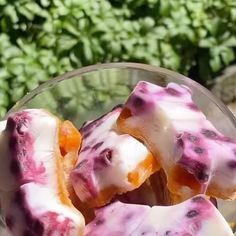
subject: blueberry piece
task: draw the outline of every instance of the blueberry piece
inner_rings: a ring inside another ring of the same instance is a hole
[[[130,220],[133,216],[133,214],[132,213],[128,213],[125,217],[126,220]]]
[[[195,142],[199,141],[199,138],[191,134],[189,134],[188,133],[187,138],[190,142],[197,143]]]
[[[20,177],[21,175],[19,162],[15,159],[11,160],[10,166],[10,170],[12,174],[16,177]]]
[[[95,222],[96,226],[98,226],[104,224],[105,220],[103,219],[97,219]]]
[[[37,235],[43,235],[44,231],[44,226],[42,222],[39,221],[41,220],[35,220],[33,224],[33,231],[37,233]]]
[[[14,202],[19,206],[24,206],[24,200],[25,194],[20,190],[19,190],[15,193]]]
[[[187,212],[186,217],[191,218],[192,218],[198,215],[199,214],[198,211],[194,210],[189,210],[191,211]]]
[[[137,96],[138,97],[133,98],[133,105],[136,107],[140,107],[144,105],[145,103],[145,102],[142,98]]]
[[[96,144],[92,147],[94,150],[95,150],[99,148],[101,146],[103,146],[101,145],[105,142],[100,142]]]
[[[227,164],[229,168],[235,169],[236,167],[236,161],[234,160],[230,160]]]
[[[195,202],[199,202],[200,203],[205,201],[205,199],[204,198],[200,196],[197,196],[191,199],[193,200],[191,201]]]
[[[80,153],[84,152],[90,149],[92,147],[88,146],[83,147],[80,151]]]
[[[214,131],[206,129],[203,129],[201,133],[206,137],[209,138],[216,138],[217,135]]]
[[[204,170],[200,170],[197,174],[196,176],[199,181],[203,182],[207,182],[209,178],[209,175],[207,173],[206,174]]]
[[[25,131],[24,133],[24,127],[27,127],[27,119],[23,118],[23,119],[19,121],[16,125],[16,130],[19,135],[24,135]]]
[[[83,160],[75,167],[78,169],[82,168],[87,165],[88,161],[89,160]]]
[[[203,154],[204,153],[204,149],[200,147],[194,147],[194,152],[198,154]]]
[[[165,235],[170,235],[171,231],[172,230],[167,230],[165,233]]]
[[[97,170],[102,169],[109,166],[111,164],[112,158],[112,150],[111,150],[107,148],[106,150],[105,148],[95,160],[94,165],[94,170]]]

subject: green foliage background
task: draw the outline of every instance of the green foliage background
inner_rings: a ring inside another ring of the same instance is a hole
[[[172,69],[197,79],[202,83],[207,84],[216,73],[235,60],[236,32],[236,0],[230,0],[102,0],[39,0],[35,1],[29,0],[0,0],[0,116],[28,91],[34,88],[39,84],[55,76],[82,66],[103,62],[128,61],[147,63]]]

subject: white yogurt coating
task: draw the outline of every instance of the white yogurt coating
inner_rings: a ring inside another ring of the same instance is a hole
[[[133,235],[132,234],[141,223],[148,214],[150,207],[143,205],[137,205],[125,204],[117,201],[99,209],[95,212],[96,216],[94,220],[85,227],[85,232],[84,236],[123,236]]]
[[[150,156],[150,154],[146,147],[140,142],[128,134],[117,133],[116,122],[122,108],[117,107],[103,117],[93,121],[87,122],[80,130],[82,137],[82,143],[76,167],[71,174],[71,181],[77,195],[83,201],[97,197],[103,190],[114,187],[117,189],[110,195],[130,191],[138,187],[129,181],[128,175],[137,168],[140,163]],[[152,172],[148,169],[143,171],[149,176]],[[144,179],[138,184],[140,185],[146,180]]]
[[[163,236],[177,236],[175,235],[184,236],[234,236],[228,224],[212,203],[203,195],[199,195],[180,204],[166,207],[162,206],[157,206],[151,207],[143,205],[123,204],[125,203],[116,202],[99,210],[96,215],[96,218],[86,226],[85,232],[85,236],[97,236],[101,235],[106,236],[116,236],[120,235],[125,236],[139,236],[143,235],[154,236],[158,235]],[[130,228],[126,226],[130,224]]]
[[[68,196],[69,194],[66,189],[65,184],[65,178],[63,174],[63,168],[59,145],[59,129],[61,121],[44,110],[36,109],[31,109],[18,112],[13,114],[8,118],[6,128],[1,134],[0,141],[1,163],[0,176],[1,204],[8,228],[14,236],[19,236],[32,235],[33,231],[35,235],[46,236],[65,236],[82,235],[85,224],[84,218],[80,212],[74,208]]]
[[[65,204],[62,204],[53,188],[49,188],[35,183],[29,183],[24,185],[23,185],[16,191],[5,193],[3,204],[4,205],[3,212],[5,216],[7,224],[11,231],[12,235],[17,236],[31,235],[50,236],[68,236],[83,235],[84,221],[82,216],[79,217],[78,211]]]
[[[180,201],[188,198],[198,193],[205,193],[217,197],[227,199],[236,198],[236,141],[226,137],[216,130],[214,126],[207,120],[205,116],[192,101],[192,97],[191,90],[185,86],[169,83],[165,88],[143,81],[137,84],[127,101],[125,107],[118,120],[118,127],[122,132],[126,132],[142,140],[148,147],[152,153],[156,156],[160,155],[161,166],[166,173],[170,190],[175,195],[177,195]],[[173,176],[176,167],[180,167],[190,174],[194,179],[198,181],[199,186],[194,189],[186,183],[179,183]],[[128,118],[126,113],[122,119],[124,112],[129,113]]]
[[[2,132],[6,127],[7,120],[2,120],[4,121],[0,121],[0,132]]]
[[[2,165],[0,167],[0,189],[4,191],[10,191],[25,183],[31,182],[35,182],[56,187],[57,183],[55,176],[56,164],[56,160],[55,156],[60,153],[57,153],[58,131],[59,120],[57,118],[42,110],[31,109],[33,110],[27,110],[11,115],[7,121],[6,129],[2,131],[0,138],[1,161]],[[15,169],[10,166],[14,161],[19,173],[14,172]]]

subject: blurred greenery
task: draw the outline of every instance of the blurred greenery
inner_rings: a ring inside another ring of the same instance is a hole
[[[230,0],[107,0],[19,0],[0,0],[0,116],[28,91],[34,88],[39,84],[55,76],[82,66],[103,62],[126,61],[140,62],[165,67],[186,74],[204,84],[209,84],[216,73],[235,60],[236,34],[236,0]]]

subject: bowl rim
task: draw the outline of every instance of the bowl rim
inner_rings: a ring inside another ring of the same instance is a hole
[[[23,96],[5,115],[4,119],[6,119],[9,114],[15,111],[26,103],[35,96],[41,93],[61,81],[69,79],[75,76],[81,76],[87,73],[98,71],[106,69],[135,69],[144,70],[152,72],[161,73],[178,79],[188,85],[195,87],[199,90],[213,102],[230,120],[236,129],[236,118],[233,114],[221,100],[213,95],[210,91],[203,86],[197,82],[179,73],[162,67],[151,65],[141,63],[125,62],[113,62],[111,63],[100,63],[79,68],[65,73],[61,75],[55,77],[43,83]]]

